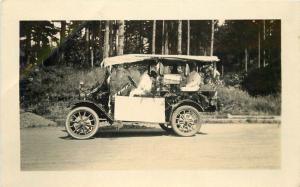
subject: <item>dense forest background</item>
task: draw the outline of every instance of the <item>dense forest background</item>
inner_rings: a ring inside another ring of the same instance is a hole
[[[228,111],[232,113],[280,114],[281,96],[281,20],[125,20],[59,21],[20,21],[20,92],[21,108],[32,108],[36,113],[43,114],[54,112],[60,113],[65,104],[58,104],[70,100],[76,95],[74,90],[78,88],[79,80],[85,80],[91,86],[100,80],[104,73],[99,66],[103,58],[113,56],[132,53],[141,54],[182,54],[191,55],[218,56],[220,60],[216,67],[221,74],[222,88],[219,95],[223,95],[223,102],[228,105]],[[253,105],[253,110],[249,112],[249,103]]]

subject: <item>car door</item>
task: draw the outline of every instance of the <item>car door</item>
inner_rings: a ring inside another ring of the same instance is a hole
[[[115,107],[114,118],[115,120],[124,121],[146,122],[153,123],[164,123],[165,121],[165,98],[159,97],[138,97],[120,96],[116,96],[115,99]]]

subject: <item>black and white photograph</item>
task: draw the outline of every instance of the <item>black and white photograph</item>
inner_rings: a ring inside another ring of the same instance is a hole
[[[169,186],[213,187],[217,186],[234,187],[300,187],[300,143],[299,138],[300,88],[299,84],[300,76],[300,3],[296,1],[274,0],[213,1],[197,0],[165,1],[153,0],[142,1],[134,0],[117,1],[113,0],[54,0],[50,1],[34,0],[0,0],[0,186],[10,187],[71,186],[89,187],[100,186],[136,187]]]
[[[98,20],[70,21],[66,20],[42,21],[20,21],[20,104],[21,170],[87,170],[177,169],[280,169],[280,126],[281,104],[281,20],[271,20]]]

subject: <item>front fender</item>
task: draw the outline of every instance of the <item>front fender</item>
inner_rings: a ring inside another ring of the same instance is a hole
[[[203,112],[204,110],[204,108],[198,103],[194,101],[189,99],[184,99],[186,100],[183,100],[179,102],[172,106],[172,110],[174,110],[179,107],[184,105],[188,105],[196,108],[199,112]]]
[[[103,107],[91,101],[85,100],[80,100],[78,101],[72,102],[69,107],[72,109],[79,107],[83,107],[82,106],[91,108],[92,109],[97,113],[100,118],[104,118],[108,120],[108,122],[112,124],[113,123],[113,119],[106,111]]]

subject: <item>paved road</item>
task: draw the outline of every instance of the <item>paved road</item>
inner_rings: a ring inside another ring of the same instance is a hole
[[[193,137],[179,137],[167,134],[158,128],[150,129],[125,129],[118,132],[106,131],[108,132],[99,132],[94,139],[84,140],[78,140],[70,139],[62,127],[32,128],[21,129],[21,170],[114,170],[119,169],[123,170],[144,169],[236,169],[261,168],[273,169],[280,168],[280,126],[271,124],[209,124],[202,126],[201,133]]]

